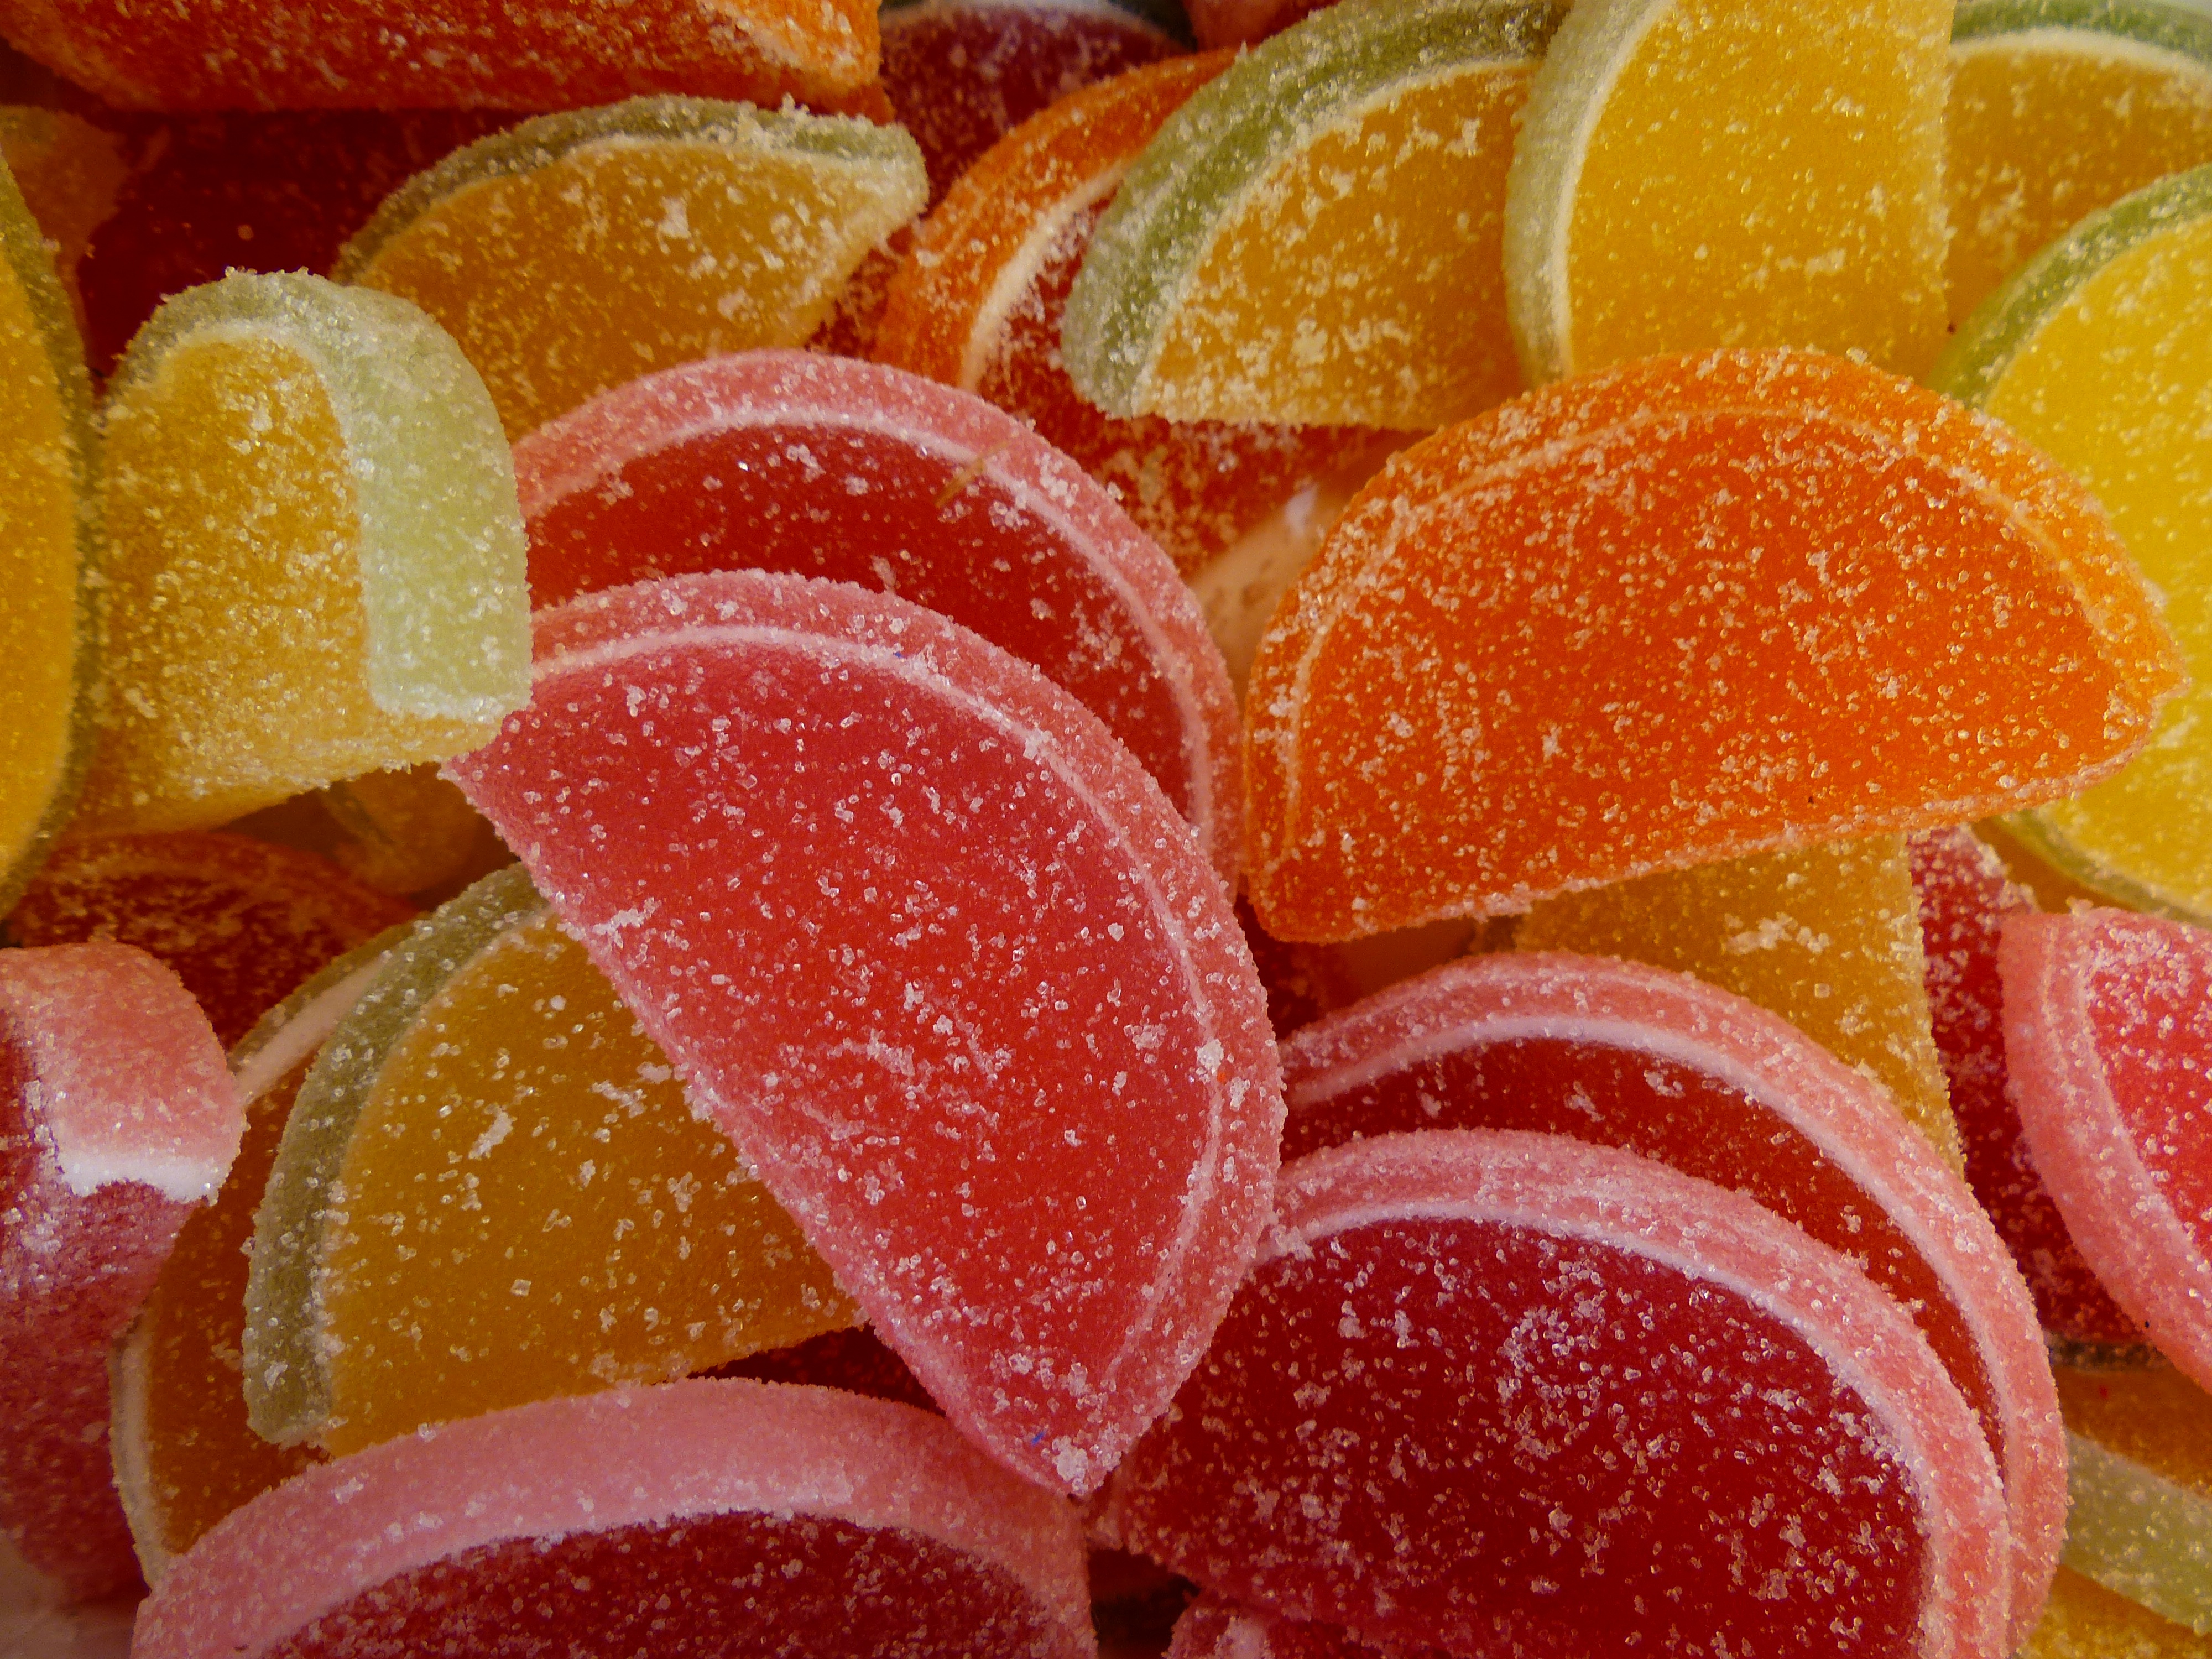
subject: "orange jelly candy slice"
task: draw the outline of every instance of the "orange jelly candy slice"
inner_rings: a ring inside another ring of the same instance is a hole
[[[2142,744],[2181,673],[2154,599],[2094,501],[2069,477],[1992,422],[1907,382],[1838,358],[1775,350],[1644,361],[1535,393],[1405,451],[1359,494],[1274,617],[1248,687],[1248,861],[1254,903],[1267,931],[1287,939],[1346,939],[1449,915],[1504,914],[1553,894],[1723,858],[1928,826],[2049,800],[2109,775]]]

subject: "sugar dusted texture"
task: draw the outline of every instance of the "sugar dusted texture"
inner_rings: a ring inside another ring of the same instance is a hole
[[[2005,920],[1999,957],[2009,1086],[2036,1165],[2079,1250],[2111,1294],[2182,1371],[2203,1386],[2212,1385],[2212,1147],[2205,1129],[2212,1101],[2212,933],[2156,918],[2094,909],[2065,915],[2013,915]]]
[[[1956,828],[1921,832],[1907,842],[1924,945],[1929,1006],[1965,1154],[1966,1176],[2026,1279],[2043,1327],[2068,1342],[2124,1346],[2141,1342],[2142,1328],[2114,1304],[2076,1249],[2035,1165],[2016,1110],[2008,1094],[1998,949],[2004,918],[2036,910],[2033,896],[2009,879],[1996,853],[1968,830]]]
[[[817,329],[866,255],[922,210],[927,189],[920,152],[903,131],[858,119],[665,96],[533,120],[457,152],[393,195],[339,258],[337,276],[411,300],[450,331],[483,378],[511,439],[638,375],[698,358],[759,347],[802,345]]]
[[[1206,563],[1283,501],[1376,448],[1376,434],[1366,431],[1110,417],[1085,398],[1066,376],[1060,346],[1062,316],[1094,230],[1125,170],[1171,112],[1230,61],[1219,52],[1133,70],[1043,110],[980,157],[924,224],[916,252],[894,279],[872,351],[878,360],[974,392],[1021,419],[1103,483],[1187,574]]]
[[[1178,46],[1160,27],[1108,0],[919,0],[892,8],[881,17],[884,89],[898,119],[920,145],[927,167],[933,204],[973,161],[1007,132],[1056,101],[1115,75],[1176,54]]]
[[[1267,1612],[1243,1607],[1204,1595],[1186,1610],[1175,1626],[1166,1659],[1443,1659],[1443,1650],[1366,1641],[1340,1627],[1316,1621],[1285,1618]]]
[[[1079,1532],[1071,1507],[1000,1471],[927,1413],[817,1388],[696,1380],[534,1405],[401,1439],[310,1472],[233,1516],[179,1562],[142,1611],[134,1654],[147,1659],[206,1654],[362,1656],[462,1646],[474,1652],[536,1651],[542,1644],[620,1652],[926,1656],[964,1650],[994,1659],[1083,1659],[1091,1653]]]
[[[777,105],[786,95],[842,106],[862,98],[876,74],[878,43],[871,0],[721,0],[709,7],[688,0],[220,0],[150,12],[123,0],[6,0],[0,21],[10,40],[41,62],[121,107],[189,110],[484,106],[525,110],[603,103],[633,94],[678,89]]]
[[[1902,374],[1923,372],[1943,342],[1944,118],[1952,6],[1948,0],[1586,0],[1572,8],[1537,74],[1508,187],[1504,247],[1511,319],[1532,384],[1650,355],[1717,348],[1793,346],[1856,353]]]
[[[1284,1043],[1286,1161],[1360,1139],[1418,1130],[1492,1129],[1539,1132],[1627,1150],[1753,1199],[1852,1261],[1906,1309],[1978,1419],[2004,1480],[2011,1522],[2014,1636],[2031,1628],[2057,1559],[2064,1521],[2066,1465],[2055,1397],[2033,1306],[1999,1240],[1961,1181],[1899,1116],[1878,1088],[1767,1012],[1685,975],[1622,962],[1560,953],[1510,953],[1465,959],[1389,988],[1298,1031]]]
[[[1846,1261],[1747,1199],[1627,1154],[1551,1136],[1434,1131],[1372,1139],[1306,1159],[1285,1170],[1271,1248],[1241,1290],[1206,1361],[1115,1477],[1110,1516],[1122,1539],[1219,1594],[1292,1617],[1340,1622],[1363,1637],[1488,1655],[1561,1655],[1673,1643],[1691,1650],[1997,1655],[2007,1636],[2006,1527],[1996,1473],[1971,1413],[1901,1310]]]
[[[2054,802],[2020,822],[2020,832],[2062,868],[2123,904],[2203,920],[2212,917],[2212,342],[2202,325],[2202,298],[2212,283],[2212,164],[2154,184],[2087,220],[2037,257],[1979,309],[1936,367],[1931,383],[1998,418],[2091,488],[2147,580],[2160,592],[2192,683],[2166,707],[2148,748],[2125,770],[2074,799]]]
[[[0,951],[0,1346],[9,1357],[0,1382],[0,1526],[30,1564],[86,1599],[125,1590],[137,1582],[137,1567],[109,1473],[109,1349],[147,1292],[185,1213],[219,1184],[238,1145],[242,1124],[234,1089],[206,1019],[174,976],[143,952],[110,944]]]
[[[1946,112],[1945,192],[1952,234],[1947,270],[1950,320],[1956,329],[2014,273],[2081,220],[2164,176],[2212,162],[2212,21],[2172,0],[1965,0],[1957,9],[1951,52],[1951,89]]]
[[[515,465],[532,543],[532,594],[540,606],[633,580],[733,568],[776,570],[876,586],[945,615],[1032,665],[1080,700],[1146,764],[1228,880],[1241,851],[1241,765],[1237,712],[1219,653],[1173,564],[1097,482],[1018,421],[980,399],[892,368],[795,352],[757,352],[684,366],[613,391],[519,443]]]
[[[1079,389],[1113,414],[1430,428],[1474,415],[1522,387],[1507,319],[1501,246],[1507,173],[1531,76],[1562,9],[1504,0],[1346,0],[1244,57],[1175,112],[1135,161],[1099,228],[1069,300],[1063,329],[1067,366]]]
[[[1749,352],[1640,362],[1534,393],[1401,453],[1354,500],[1263,638],[1247,696],[1249,890],[1264,926],[1284,939],[1341,939],[1448,915],[1510,913],[1551,894],[1725,857],[1909,830],[2054,798],[2109,774],[2144,740],[2179,671],[2153,599],[2094,502],[2069,477],[1990,422],[1879,371],[1808,353]]]
[[[479,379],[448,337],[412,305],[304,276],[236,276],[173,299],[139,336],[109,387],[103,511],[108,539],[102,728],[82,811],[82,828],[113,830],[206,828],[292,794],[380,767],[441,758],[473,744],[527,694],[526,562],[509,454]]]
[[[32,947],[107,940],[143,950],[174,971],[203,1008],[222,1045],[238,1044],[260,1018],[326,963],[414,915],[412,906],[356,882],[324,859],[219,831],[75,839],[46,865],[5,924],[10,939]]]
[[[781,1201],[954,1422],[1018,1472],[1079,1492],[1095,1486],[1195,1361],[1254,1249],[1268,1206],[1282,1108],[1264,997],[1220,881],[1153,782],[1091,714],[1026,665],[915,606],[834,584],[732,572],[626,588],[541,615],[537,696],[490,746],[451,768]]]
[[[2057,1373],[2067,1417],[2071,1469],[2066,1565],[2199,1634],[2212,1634],[2212,1397],[2164,1364],[2086,1371],[2063,1368]]]
[[[2042,1622],[2021,1652],[2021,1659],[2204,1659],[2212,1655],[2212,1638],[2202,1637],[2080,1574],[2061,1567]]]
[[[1522,948],[1613,955],[1689,973],[1775,1012],[1886,1090],[1904,1117],[1954,1167],[1960,1161],[1960,1139],[1930,1024],[1920,925],[1910,867],[1901,838],[1882,838],[1759,855],[1664,872],[1538,903],[1514,935]]]

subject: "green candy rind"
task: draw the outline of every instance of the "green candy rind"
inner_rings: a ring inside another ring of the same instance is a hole
[[[99,515],[99,445],[88,371],[73,310],[56,273],[51,252],[5,161],[0,161],[0,253],[24,291],[62,402],[76,512],[77,580],[71,674],[74,689],[62,768],[45,808],[22,848],[0,850],[0,916],[11,910],[67,823],[89,768],[97,732],[98,604],[102,537]]]
[[[244,1389],[252,1428],[275,1444],[298,1444],[318,1437],[331,1414],[330,1381],[319,1312],[320,1266],[332,1225],[343,1223],[338,1176],[359,1121],[388,1055],[411,1028],[423,1008],[467,963],[505,932],[541,914],[546,907],[520,866],[511,866],[480,880],[409,932],[354,1006],[323,1042],[291,1110],[256,1218],[243,1339]]]
[[[310,1056],[365,990],[387,955],[415,930],[415,922],[399,923],[329,963],[260,1018],[228,1054],[228,1068],[240,1089],[241,1104],[250,1104],[302,1060]]]
[[[509,444],[483,380],[447,333],[411,302],[301,274],[234,274],[170,300],[137,335],[110,385],[111,403],[157,376],[169,354],[194,342],[269,339],[305,356],[323,382],[352,461],[362,598],[368,621],[368,685],[375,705],[392,714],[481,722],[497,720],[528,702],[530,661],[526,553]]]
[[[1954,13],[1954,44],[2040,30],[2065,30],[2109,35],[2166,50],[2212,66],[2212,16],[2152,0],[1961,0]]]
[[[1357,106],[1397,85],[1462,64],[1538,59],[1563,13],[1547,0],[1342,0],[1266,41],[1200,89],[1170,118],[1135,161],[1097,228],[1071,294],[1062,327],[1063,362],[1079,391],[1111,415],[1140,415],[1146,376],[1189,279],[1235,204],[1290,152]]]
[[[2068,1431],[2069,1516],[2063,1564],[2111,1590],[2200,1634],[2212,1633],[2212,1500],[2081,1436]]]

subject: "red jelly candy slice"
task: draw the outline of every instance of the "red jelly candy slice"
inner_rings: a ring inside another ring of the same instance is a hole
[[[1620,1152],[1556,1137],[1469,1130],[1382,1137],[1320,1154],[1285,1171],[1270,1248],[1238,1294],[1205,1361],[1116,1475],[1109,1517],[1127,1542],[1231,1599],[1389,1642],[1436,1644],[1468,1656],[1655,1652],[1994,1656],[2005,1650],[2008,1549],[2002,1491],[1973,1414],[1902,1310],[1848,1261],[1741,1195]]]
[[[140,1659],[532,1652],[773,1655],[1073,1659],[1091,1653],[1079,1531],[1067,1505],[988,1464],[933,1415],[829,1389],[744,1382],[693,1380],[647,1389],[538,1402],[393,1440],[305,1473],[228,1517],[175,1564],[143,1608],[132,1653]]]
[[[1149,776],[1091,714],[1030,668],[927,611],[849,586],[746,572],[678,578],[594,596],[538,617],[534,701],[489,746],[449,766],[769,1186],[951,1420],[1016,1471],[1079,1492],[1096,1486],[1194,1365],[1255,1248],[1269,1206],[1282,1108],[1264,997],[1222,884]]]
[[[1427,1128],[1540,1131],[1627,1150],[1742,1193],[1854,1261],[1905,1308],[1978,1417],[2005,1482],[2012,1534],[2014,1639],[2031,1630],[2056,1569],[2066,1511],[2066,1455],[2055,1390],[2032,1302],[1973,1195],[1875,1085],[1775,1015],[1692,977],[1608,958],[1532,952],[1466,959],[1391,988],[1294,1035],[1283,1046],[1286,1160],[1361,1137]]]
[[[1197,605],[1170,562],[1095,481],[1018,421],[977,398],[892,368],[799,352],[762,351],[689,364],[611,391],[516,445],[518,485],[530,533],[532,602],[542,606],[636,580],[734,568],[766,568],[880,587],[949,617],[1038,668],[1080,700],[1143,762],[1201,836],[1218,868],[1232,877],[1241,836],[1239,725],[1228,675]]]
[[[2118,1303],[2183,1371],[2201,1386],[2212,1386],[2212,931],[2128,912],[2087,910],[2066,915],[2021,914],[2005,918],[1999,957],[2009,1085],[2033,1160],[2080,1252]]]
[[[1997,948],[2005,918],[2035,911],[2033,896],[2009,880],[1997,854],[1969,830],[1955,828],[1917,834],[1907,842],[1924,942],[1925,975],[1934,1036],[1947,1073],[1950,1102],[1965,1152],[1966,1179],[2025,1276],[2043,1326],[2069,1342],[2127,1346],[2142,1341],[2142,1328],[2113,1302],[2075,1247],[2039,1173],[2008,1091]]]
[[[1197,1600],[1176,1623],[1166,1659],[1443,1659],[1442,1650],[1366,1640],[1339,1626],[1239,1607],[1208,1595]]]
[[[5,925],[10,937],[21,945],[41,946],[99,939],[137,946],[172,968],[200,1003],[226,1048],[240,1042],[260,1018],[326,963],[417,913],[412,905],[364,884],[317,855],[223,833],[181,832],[99,837],[67,844],[46,861]]]
[[[204,1017],[174,975],[141,951],[96,944],[0,952],[0,1525],[30,1564],[84,1598],[114,1593],[137,1583],[138,1567],[110,1470],[108,1351],[149,1289],[187,1212],[219,1187],[242,1135],[242,1115],[224,1059]]]

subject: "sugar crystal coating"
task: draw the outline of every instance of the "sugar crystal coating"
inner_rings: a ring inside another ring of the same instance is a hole
[[[2071,1473],[2066,1565],[2075,1571],[2200,1635],[2212,1634],[2212,1398],[2179,1373],[2162,1364],[2087,1370],[2061,1367],[2057,1373],[2067,1417]]]

